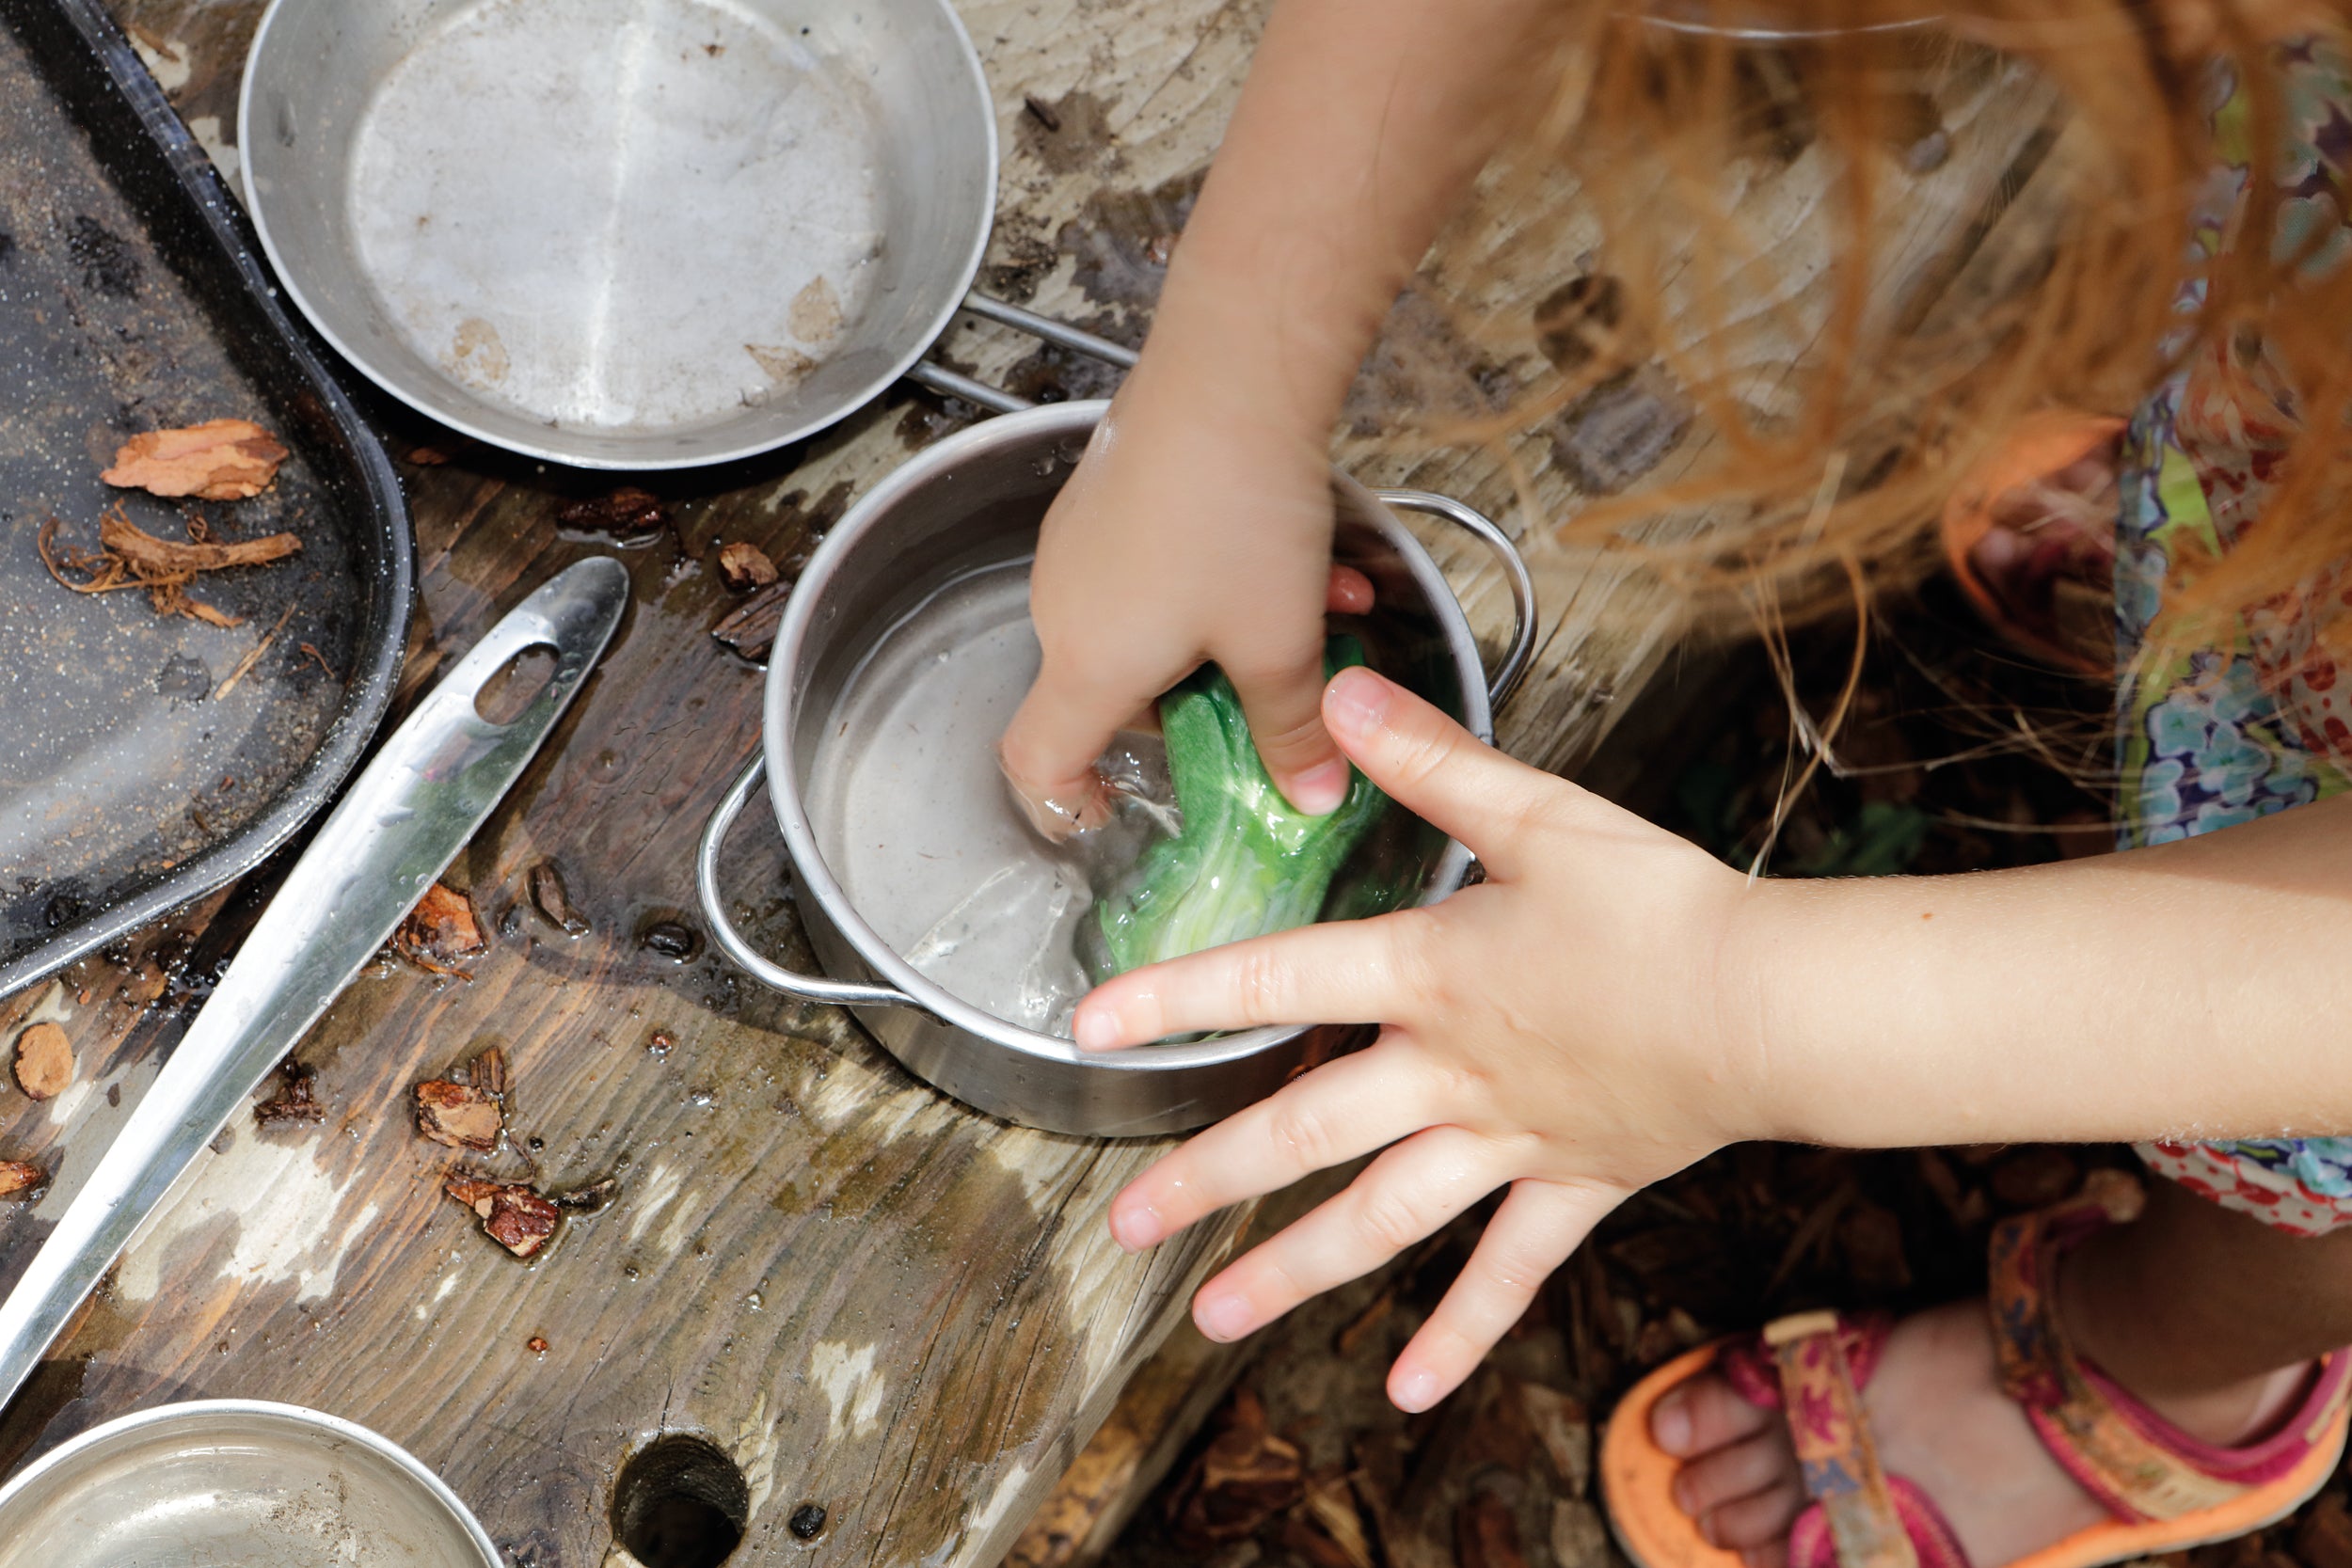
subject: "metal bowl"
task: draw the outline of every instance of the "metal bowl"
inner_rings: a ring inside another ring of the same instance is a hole
[[[108,1422],[64,1444],[0,1487],[0,1568],[320,1568],[321,1564],[363,1564],[370,1568],[501,1568],[500,1553],[467,1509],[437,1477],[395,1444],[356,1424],[300,1407],[255,1401],[206,1401],[162,1405]]]
[[[386,390],[439,421],[513,451],[587,467],[668,468],[738,458],[803,438],[864,404],[909,368],[945,327],[977,270],[991,223],[996,167],[995,114],[977,55],[948,0],[659,0],[615,8],[606,0],[275,0],[257,30],[242,88],[239,138],[255,227],[290,295],[331,344]]]

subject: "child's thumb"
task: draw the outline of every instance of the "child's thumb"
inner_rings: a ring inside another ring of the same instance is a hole
[[[1493,872],[1508,876],[1515,868],[1520,843],[1551,797],[1564,787],[1561,781],[1514,760],[1478,739],[1445,713],[1400,686],[1359,666],[1339,672],[1326,687],[1322,709],[1327,728],[1358,767],[1390,796],[1473,851]]]

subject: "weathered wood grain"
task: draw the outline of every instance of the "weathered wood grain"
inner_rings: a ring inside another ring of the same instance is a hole
[[[0,1420],[0,1465],[122,1411],[165,1399],[247,1394],[312,1404],[361,1420],[406,1445],[453,1483],[519,1568],[614,1563],[610,1488],[621,1459],[659,1432],[704,1433],[743,1469],[753,1500],[744,1560],[993,1564],[1227,1245],[1238,1215],[1140,1259],[1120,1254],[1102,1224],[1109,1198],[1160,1147],[1065,1139],[987,1121],[908,1080],[836,1013],[789,1005],[739,979],[704,944],[681,960],[645,944],[656,924],[695,928],[690,854],[703,819],[756,737],[758,673],[707,636],[733,604],[709,567],[719,542],[748,539],[789,569],[851,496],[970,412],[899,394],[802,449],[714,473],[652,482],[676,514],[675,536],[623,547],[561,531],[556,511],[597,485],[471,449],[407,471],[423,582],[406,684],[410,695],[527,590],[582,552],[614,548],[631,566],[637,599],[617,644],[536,765],[446,879],[471,895],[492,943],[460,980],[386,960],[362,977],[302,1046],[327,1119],[264,1130],[241,1117],[133,1247],[70,1341]],[[988,284],[1133,341],[1235,92],[1263,0],[1106,7],[1074,0],[968,0],[961,8],[991,71],[1007,157]],[[0,1009],[0,1036],[39,1016],[61,1022],[78,1049],[82,1084],[40,1106],[0,1087],[0,1155],[43,1157],[59,1175],[37,1204],[0,1208],[0,1279],[11,1278],[167,1051],[239,927],[219,902]],[[1504,719],[1505,743],[1553,767],[1581,756],[1671,646],[1677,623],[1662,596],[1630,606],[1620,576],[1551,573],[1538,674]],[[616,1176],[618,1196],[526,1266],[501,1253],[437,1187],[458,1160],[410,1129],[408,1087],[496,1043],[512,1063],[511,1148],[470,1167],[558,1190]],[[237,73],[258,0],[122,0],[119,7],[188,119],[229,166]],[[1503,465],[1491,452],[1401,452],[1381,444],[1378,386],[1339,453],[1365,477],[1450,491],[1528,528]],[[956,363],[1031,392],[1098,393],[1103,372],[968,323],[942,345]],[[773,832],[746,824],[733,851],[744,916],[764,940],[803,960]],[[2022,137],[1991,87],[1960,107],[1950,181],[1990,183]],[[1460,224],[1433,265],[1441,279],[1509,249],[1512,216],[1482,208]],[[1576,502],[1556,432],[1535,433],[1523,452],[1539,512]],[[1798,245],[1808,197],[1802,159],[1755,195]],[[588,930],[569,937],[532,904],[532,871],[555,864]],[[1493,574],[1444,541],[1464,570],[1472,615],[1500,636]],[[1478,348],[1510,375],[1532,374],[1533,322]],[[1929,268],[1953,226],[1945,202],[1906,239]],[[807,1542],[787,1521],[812,1503],[827,1521]],[[1506,294],[1483,302],[1490,325],[1528,308]],[[389,409],[395,430],[445,441]]]

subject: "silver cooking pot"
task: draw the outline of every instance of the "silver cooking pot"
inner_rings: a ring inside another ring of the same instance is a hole
[[[1216,1120],[1277,1089],[1295,1069],[1337,1049],[1338,1032],[1326,1028],[1261,1028],[1188,1044],[1153,1046],[1103,1056],[999,1019],[954,996],[910,966],[852,908],[820,850],[807,806],[819,739],[848,682],[888,630],[951,579],[1034,556],[1040,523],[1108,404],[1087,402],[1018,408],[936,444],[895,471],[837,523],[796,583],[772,650],[766,685],[762,754],[745,768],[709,820],[697,853],[698,894],[716,942],[755,978],[797,999],[848,1006],[887,1051],[918,1077],[979,1110],[1026,1126],[1097,1136],[1166,1134]],[[1383,668],[1442,706],[1482,739],[1492,739],[1492,710],[1525,673],[1536,623],[1532,582],[1509,537],[1484,516],[1451,499],[1406,490],[1374,493],[1337,474],[1335,560],[1365,571],[1378,594],[1371,626]],[[758,953],[732,925],[718,882],[726,834],[764,778],[797,877],[797,911],[826,976],[800,974]],[[1393,514],[1403,509],[1442,518],[1469,530],[1496,552],[1509,578],[1516,621],[1505,653],[1489,677],[1463,612],[1431,557]],[[1398,812],[1390,814],[1418,834],[1420,902],[1435,902],[1462,887],[1472,863],[1468,851]],[[1005,396],[976,387],[971,391],[999,408],[1018,406]]]

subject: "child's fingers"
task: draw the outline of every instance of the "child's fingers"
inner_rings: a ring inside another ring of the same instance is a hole
[[[1357,568],[1335,564],[1330,569],[1327,592],[1327,612],[1365,615],[1375,606],[1375,591],[1369,578]]]
[[[1284,1187],[1313,1171],[1359,1158],[1442,1119],[1405,1053],[1375,1047],[1339,1058],[1305,1075],[1269,1098],[1202,1132],[1142,1174],[1114,1199],[1109,1218],[1114,1237],[1130,1251],[1151,1246],[1217,1210]]]
[[[1099,826],[1107,815],[1105,789],[1094,764],[1112,736],[1148,693],[1127,690],[1113,683],[1067,677],[1060,664],[1049,658],[999,742],[1000,766],[1035,827],[1049,838],[1061,840],[1079,828]]]
[[[1205,1285],[1194,1300],[1195,1322],[1211,1339],[1237,1339],[1281,1316],[1311,1297],[1366,1274],[1401,1251],[1424,1239],[1502,1182],[1510,1174],[1500,1146],[1464,1129],[1434,1126],[1387,1149],[1343,1191],[1236,1261]]]
[[[1470,848],[1497,874],[1510,877],[1516,868],[1522,828],[1571,785],[1511,759],[1479,740],[1443,712],[1395,683],[1359,667],[1340,672],[1324,690],[1324,719],[1332,735],[1368,777],[1396,800]]]
[[[1387,1386],[1391,1401],[1407,1412],[1425,1410],[1460,1385],[1525,1312],[1544,1280],[1566,1259],[1622,1196],[1600,1190],[1529,1179],[1518,1181],[1486,1229],[1466,1268],[1392,1368]]]
[[[1348,763],[1326,727],[1320,708],[1324,680],[1323,643],[1318,621],[1314,637],[1295,659],[1270,660],[1263,664],[1228,659],[1221,664],[1241,704],[1254,742],[1268,772],[1284,798],[1302,812],[1319,816],[1334,810],[1345,797],[1351,777]]]
[[[1405,978],[1422,967],[1407,945],[1420,942],[1423,917],[1409,911],[1371,919],[1316,925],[1209,949],[1121,974],[1094,989],[1073,1015],[1073,1037],[1081,1049],[1094,1051],[1143,1044],[1174,1035],[1258,1025],[1402,1022],[1415,1003]]]

